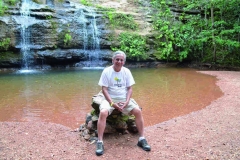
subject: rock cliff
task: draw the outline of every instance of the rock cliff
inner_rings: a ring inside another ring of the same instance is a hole
[[[51,0],[44,1],[42,0],[26,3],[20,2],[15,6],[8,9],[4,15],[0,17],[0,40],[10,39],[10,43],[7,50],[0,47],[0,68],[7,67],[19,67],[23,66],[24,61],[31,63],[27,66],[59,66],[84,66],[83,61],[94,60],[95,57],[100,58],[102,62],[107,61],[111,61],[111,46],[117,46],[118,42],[111,40],[111,36],[116,36],[125,30],[110,28],[106,26],[109,24],[108,19],[104,18],[103,11],[101,8],[110,9],[115,9],[116,12],[133,15],[135,22],[139,25],[138,34],[142,35],[151,36],[151,30],[152,31],[149,2],[139,0],[138,3],[142,2],[141,6],[132,0],[115,0],[111,1],[107,0],[91,1],[91,7],[86,6],[75,0],[69,1],[59,2]],[[25,52],[28,52],[26,57],[28,60],[23,60]],[[27,48],[27,51],[23,50]]]

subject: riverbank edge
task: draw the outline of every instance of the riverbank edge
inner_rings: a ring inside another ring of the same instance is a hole
[[[186,62],[172,62],[152,61],[142,61],[144,62],[127,61],[124,66],[130,68],[164,68],[168,67],[177,68],[189,68],[198,70],[203,71],[240,71],[240,67],[233,66],[229,66],[219,65],[208,63]],[[40,70],[45,70],[64,69],[80,69],[84,67],[77,67],[73,65],[56,65],[52,66],[48,65],[38,65],[32,68],[29,68],[29,70],[35,70],[33,69]],[[19,67],[0,67],[0,72],[4,72],[15,71],[21,70],[21,69],[20,65]],[[106,66],[112,65],[111,61],[109,61],[105,63],[105,67]]]

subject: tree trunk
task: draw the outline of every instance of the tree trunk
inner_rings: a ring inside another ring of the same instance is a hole
[[[211,7],[211,14],[212,28],[212,36],[213,50],[213,62],[216,62],[216,47],[214,33],[214,9],[212,4]]]

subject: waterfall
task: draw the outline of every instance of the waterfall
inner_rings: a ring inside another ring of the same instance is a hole
[[[100,57],[99,56],[100,46],[99,37],[99,33],[98,28],[96,24],[96,16],[95,12],[92,11],[91,14],[92,12],[92,18],[90,20],[89,31],[90,31],[89,33],[92,44],[91,43],[90,50],[93,51],[89,53],[89,60],[93,62],[98,62]]]
[[[29,69],[29,62],[30,44],[30,32],[28,27],[29,23],[30,11],[30,4],[29,0],[23,0],[22,5],[20,11],[22,20],[21,21],[21,45],[20,43],[22,58],[22,68],[25,69]]]
[[[85,68],[89,67],[93,68],[92,67],[96,68],[97,67],[102,66],[103,61],[101,59],[99,55],[100,53],[100,34],[99,30],[97,26],[96,18],[96,14],[94,10],[90,8],[85,8],[86,14],[81,8],[77,13],[76,11],[75,18],[73,19],[77,19],[77,21],[80,26],[79,33],[82,37],[82,40],[83,44],[82,48],[85,54],[88,58],[88,60],[82,63]],[[79,66],[79,63],[77,63],[76,66]]]
[[[68,32],[73,33],[71,38],[74,39],[74,43],[75,43],[73,47],[67,49],[72,50],[77,49],[79,54],[85,56],[81,57],[85,61],[82,61],[75,65],[77,67],[96,67],[103,66],[103,62],[100,55],[102,52],[100,48],[100,38],[101,34],[100,30],[97,25],[98,21],[98,16],[94,9],[90,7],[75,5],[77,6],[69,6],[72,8],[64,10],[64,12],[69,12],[70,14],[74,13],[74,16],[69,17],[68,13],[62,17],[63,26],[66,26]],[[31,10],[39,9],[41,6],[35,3],[30,0],[22,0],[21,6],[20,10],[21,16],[16,17],[16,21],[21,27],[21,32],[20,34],[21,38],[19,42],[19,47],[21,52],[22,58],[22,70],[29,70],[33,65],[35,61],[33,52],[38,49],[36,44],[39,44],[38,40],[35,41],[34,37],[30,37],[35,35],[36,29],[34,24],[41,23],[42,20],[35,18],[35,10],[31,14]],[[52,0],[47,0],[47,6],[51,4]],[[55,8],[60,9],[59,8],[52,6]],[[46,22],[42,24],[47,24]]]
[[[46,5],[50,7],[54,7],[54,0],[46,0]]]
[[[87,19],[82,9],[79,11],[79,15],[78,13],[74,16],[77,18],[77,22],[80,24],[80,28],[79,32],[81,36],[82,34],[83,40],[83,49],[85,52],[88,48],[87,49],[88,45],[88,41],[87,28],[86,28],[88,20]]]

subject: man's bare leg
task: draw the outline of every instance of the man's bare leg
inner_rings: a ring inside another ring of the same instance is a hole
[[[151,148],[148,144],[144,136],[144,121],[143,119],[141,110],[139,108],[135,108],[130,112],[135,116],[135,120],[138,131],[140,136],[138,141],[137,145],[142,148],[142,149],[146,151],[150,151],[151,149]]]
[[[98,122],[97,127],[98,136],[98,140],[101,141],[103,140],[103,136],[106,125],[106,120],[108,115],[108,111],[104,109],[100,111]]]
[[[131,115],[132,113],[135,117],[135,122],[140,136],[141,137],[145,136],[144,135],[144,120],[143,119],[141,110],[139,108],[135,108],[131,111]]]
[[[103,140],[103,136],[106,125],[106,120],[108,115],[108,111],[103,109],[103,110],[100,111],[98,122],[97,126],[98,136],[98,141],[96,145],[96,155],[99,156],[103,155],[104,151]]]

